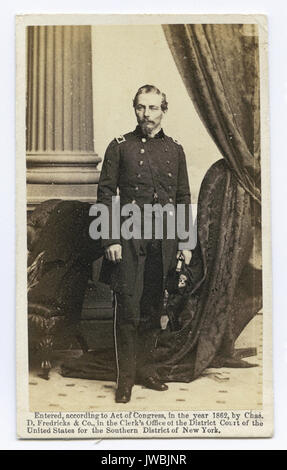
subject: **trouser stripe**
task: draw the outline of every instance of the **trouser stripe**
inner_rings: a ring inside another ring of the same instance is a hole
[[[117,301],[117,297],[115,291],[114,294],[114,335],[115,351],[116,361],[117,371],[117,375],[116,384],[118,388],[119,376],[119,361],[118,357],[117,340],[116,330],[117,318],[117,306],[118,308]]]

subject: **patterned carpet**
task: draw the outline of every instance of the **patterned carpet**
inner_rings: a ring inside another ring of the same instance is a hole
[[[242,369],[223,368],[219,369],[207,369],[200,378],[190,383],[170,383],[168,391],[162,392],[153,391],[140,386],[134,386],[132,394],[132,398],[130,404],[118,404],[114,403],[115,384],[111,382],[95,381],[79,379],[64,378],[59,373],[59,366],[64,358],[81,354],[75,350],[69,350],[58,352],[55,358],[55,367],[51,372],[49,382],[39,378],[35,370],[31,370],[29,378],[30,406],[30,411],[86,411],[99,410],[103,411],[130,410],[197,410],[258,409],[262,408],[262,315],[257,315],[249,324],[238,339],[236,344],[236,348],[257,347],[257,355],[246,359],[247,361],[258,365],[257,367]]]

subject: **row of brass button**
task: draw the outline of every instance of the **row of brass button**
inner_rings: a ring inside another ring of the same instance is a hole
[[[144,154],[145,153],[145,149],[143,148],[141,148],[140,151],[141,154]],[[168,165],[170,162],[168,159],[167,161]],[[166,153],[168,150],[169,149],[165,149]]]

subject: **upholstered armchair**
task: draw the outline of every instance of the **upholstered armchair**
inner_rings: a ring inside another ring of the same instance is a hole
[[[47,380],[52,366],[51,360],[55,342],[60,335],[62,343],[68,338],[76,338],[83,351],[87,351],[88,345],[81,333],[80,325],[81,313],[85,294],[91,274],[91,269],[93,261],[99,258],[102,254],[98,243],[90,239],[88,232],[89,226],[89,204],[76,201],[49,200],[39,205],[28,217],[27,243],[28,247],[28,326],[30,353],[36,350],[40,354],[41,370],[40,375]]]

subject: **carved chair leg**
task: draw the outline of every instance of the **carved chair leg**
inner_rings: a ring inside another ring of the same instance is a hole
[[[52,336],[44,336],[39,345],[40,345],[41,359],[41,370],[39,374],[38,375],[42,378],[46,380],[49,380],[49,374],[52,367],[51,362],[51,357],[53,349],[53,343]]]

